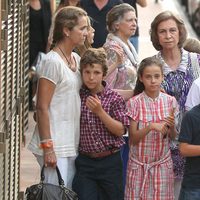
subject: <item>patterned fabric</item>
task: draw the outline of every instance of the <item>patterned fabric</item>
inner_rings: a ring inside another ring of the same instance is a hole
[[[147,164],[148,163],[142,163],[135,159],[131,158],[129,161],[128,166],[132,166],[127,169],[127,178],[125,194],[124,200],[174,200],[174,189],[173,185],[174,179],[173,172],[172,168],[173,166],[170,154],[170,150],[165,156],[158,161]]]
[[[87,97],[91,95],[89,90],[86,88],[82,88],[80,92],[81,100],[81,125],[80,138],[79,151],[90,152],[100,152],[108,150],[114,148],[120,148],[124,143],[123,138],[114,135],[108,131],[108,130],[97,116],[89,110],[86,106],[86,101]],[[129,126],[129,120],[126,114],[126,106],[124,101],[122,97],[117,93],[108,88],[104,81],[103,83],[105,86],[104,90],[102,92],[97,94],[98,97],[101,101],[102,106],[105,111],[114,119],[120,121],[125,126]]]
[[[182,49],[182,57],[181,62],[177,70],[173,71],[164,61],[162,57],[160,51],[157,56],[162,62],[163,60],[164,65],[163,70],[164,68],[164,80],[162,84],[162,86],[167,93],[168,94],[175,97],[179,105],[180,112],[182,117],[185,111],[185,104],[187,95],[190,88],[193,82],[197,77],[195,77],[194,69],[191,64],[191,62],[190,53]],[[198,55],[199,62],[200,64],[200,55]],[[179,125],[181,124],[181,122],[180,121]],[[180,130],[180,126],[179,126],[179,130]]]
[[[123,64],[117,66],[106,78],[106,80],[110,88],[119,89],[134,89],[136,80],[137,72],[137,67],[138,59],[136,51],[132,44],[128,41],[129,46],[124,43],[120,38],[111,34],[110,33],[107,37],[106,44],[105,42],[104,47],[107,53],[108,65],[109,67],[117,62],[117,54],[116,52],[120,49],[123,53]]]
[[[163,66],[164,72],[164,80],[162,84],[163,89],[167,92],[166,93],[170,95],[175,97],[179,105],[179,117],[180,115],[178,126],[178,132],[180,131],[181,121],[186,109],[185,108],[185,104],[188,93],[191,86],[193,82],[197,77],[195,77],[195,71],[194,73],[195,68],[191,64],[191,53],[188,52],[183,49],[181,49],[182,57],[181,56],[181,61],[179,67],[175,71],[170,68],[164,61],[162,57],[160,52],[156,55],[162,62],[163,60],[164,68]],[[178,140],[178,136],[177,134],[176,140],[170,143],[172,151],[173,151],[172,156],[172,157],[174,164],[174,169],[175,177],[179,179],[183,177],[184,166],[184,162],[183,158],[178,151],[178,145],[177,138]],[[199,64],[200,62],[200,55],[197,55],[198,59]]]
[[[162,134],[156,131],[152,131],[135,146],[130,146],[129,161],[128,165],[127,178],[125,197],[126,200],[139,199],[150,199],[154,200],[156,199],[169,200],[173,200],[173,175],[172,162],[171,157],[169,151],[169,143],[170,141],[168,137],[164,139]],[[175,110],[175,119],[178,114],[178,107],[175,98],[168,95],[164,93],[160,93],[158,97],[154,100],[149,97],[143,91],[142,93],[130,99],[127,104],[128,111],[127,114],[130,118],[138,123],[138,129],[141,129],[147,126],[150,122],[154,122],[158,123],[162,121],[170,115],[173,108]]]

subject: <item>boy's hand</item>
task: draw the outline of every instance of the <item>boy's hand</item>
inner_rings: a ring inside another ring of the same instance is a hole
[[[86,101],[86,105],[91,111],[97,115],[103,110],[101,103],[101,102],[98,97],[97,95],[93,96],[89,96]]]

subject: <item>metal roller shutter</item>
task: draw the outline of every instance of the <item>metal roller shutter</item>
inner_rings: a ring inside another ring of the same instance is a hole
[[[19,190],[20,192],[20,150],[24,132],[28,125],[28,14],[27,16],[28,8],[28,4],[26,0],[1,0],[1,14],[0,19],[1,33],[0,60],[1,64],[0,73],[0,200],[15,200],[20,199]]]

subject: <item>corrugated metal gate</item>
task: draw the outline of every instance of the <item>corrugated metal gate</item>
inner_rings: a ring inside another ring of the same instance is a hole
[[[1,64],[0,69],[0,200],[16,200],[22,198],[19,194],[20,186],[20,150],[23,138],[23,134],[28,124],[28,78],[27,74],[28,70],[28,18],[27,11],[28,4],[27,0],[1,0],[1,8],[0,21],[1,31],[0,35],[1,39],[0,54],[0,60]]]

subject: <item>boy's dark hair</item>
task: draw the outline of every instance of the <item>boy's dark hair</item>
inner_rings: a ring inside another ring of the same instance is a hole
[[[102,48],[89,48],[83,55],[80,61],[80,67],[81,75],[83,70],[83,69],[87,67],[87,65],[93,66],[93,64],[100,64],[102,67],[103,72],[103,76],[105,76],[107,73],[108,68],[107,65],[107,56],[105,50]]]
[[[137,74],[137,78],[136,85],[134,91],[134,96],[139,94],[143,92],[145,88],[143,83],[140,81],[140,77],[142,77],[144,69],[149,66],[155,65],[159,67],[160,67],[162,75],[163,73],[163,65],[161,61],[157,58],[154,56],[152,57],[148,57],[144,59],[140,62]]]

